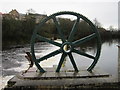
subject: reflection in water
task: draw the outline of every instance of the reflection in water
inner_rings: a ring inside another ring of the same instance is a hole
[[[96,65],[101,67],[100,68],[109,73],[115,76],[116,77],[117,77],[117,73],[118,63],[118,49],[117,45],[116,47],[117,43],[111,44],[111,45],[107,43],[105,43],[102,45],[102,49],[100,58],[98,64]]]
[[[97,51],[97,47],[96,40],[94,38],[93,40],[86,42],[78,46],[77,49],[78,49],[85,52],[92,52],[90,53],[94,55]],[[113,40],[109,39],[108,40],[104,39],[106,40],[102,40],[102,45],[106,44],[107,47],[110,47],[114,44],[119,44],[120,42],[120,40],[118,39],[111,39]],[[103,47],[102,46],[102,48],[103,48]]]
[[[94,39],[90,40],[79,45],[77,47],[78,50],[89,53],[93,55],[95,55],[97,51],[97,43],[96,45],[97,41],[94,37]]]

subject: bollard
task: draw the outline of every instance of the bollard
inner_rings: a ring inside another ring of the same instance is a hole
[[[118,82],[120,82],[120,45],[118,45]]]

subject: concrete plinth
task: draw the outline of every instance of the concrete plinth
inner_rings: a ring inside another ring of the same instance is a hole
[[[26,73],[22,74],[22,72],[17,75],[10,80],[8,82],[8,86],[3,90],[54,90],[72,89],[96,89],[94,90],[106,88],[111,89],[117,89],[119,90],[120,86],[118,84],[117,80],[115,79],[107,73],[104,72],[100,70],[94,70],[91,73],[85,70],[82,70],[78,72],[74,72],[73,70],[63,70],[59,73],[56,73],[54,69],[52,68],[46,68],[47,72],[43,73],[39,73],[33,68]]]

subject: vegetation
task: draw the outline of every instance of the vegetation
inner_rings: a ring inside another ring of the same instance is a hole
[[[35,18],[31,17],[32,18],[27,18],[24,20],[17,20],[12,18],[6,19],[8,18],[3,18],[2,23],[2,27],[3,31],[2,32],[3,48],[6,47],[11,46],[9,45],[23,44],[30,43],[30,40],[34,29],[37,24],[35,22]],[[39,33],[39,34],[48,38],[59,38],[55,24],[51,21],[49,22],[44,24],[42,28],[41,27],[38,33]],[[120,31],[109,30],[111,31],[106,30],[99,25],[101,25],[95,18],[95,24],[99,31],[101,35],[102,39],[103,41],[103,39],[120,38]],[[78,31],[76,32],[80,32],[75,35],[75,39],[81,38],[92,33],[92,29],[91,28],[85,21],[81,20],[78,26]],[[69,35],[74,23],[75,23],[75,21],[70,19],[64,18],[59,18],[60,24],[62,28],[62,31],[65,37],[68,38],[68,34]]]
[[[29,43],[30,41],[31,36],[33,32],[33,30],[35,27],[35,23],[34,19],[28,19],[24,21],[12,19],[13,18],[9,19],[3,18],[2,23],[2,43],[3,45],[2,46],[4,47],[12,45],[19,44]]]

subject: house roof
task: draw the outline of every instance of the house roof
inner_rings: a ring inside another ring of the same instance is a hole
[[[15,9],[11,9],[13,10],[9,12],[9,14],[16,13],[18,13],[19,14],[17,10]]]

